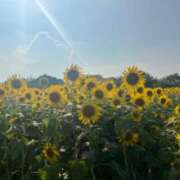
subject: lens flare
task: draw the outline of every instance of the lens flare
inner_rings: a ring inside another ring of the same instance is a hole
[[[35,2],[36,4],[44,15],[55,29],[61,37],[69,47],[70,49],[74,49],[73,48],[72,44],[64,31],[62,26],[60,26],[52,16],[47,9],[40,1],[41,0],[35,0]]]

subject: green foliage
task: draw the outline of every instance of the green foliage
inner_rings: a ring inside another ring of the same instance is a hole
[[[28,106],[2,106],[0,112],[0,179],[5,180],[54,180],[58,179],[87,180],[107,180],[111,179],[116,180],[151,180],[155,179],[162,180],[178,180],[180,175],[179,168],[179,162],[180,156],[178,150],[178,146],[175,140],[174,131],[179,128],[179,118],[176,119],[177,123],[173,124],[169,124],[167,120],[172,114],[172,109],[163,111],[163,108],[157,105],[153,105],[141,112],[142,118],[141,122],[136,122],[130,115],[132,110],[127,106],[115,109],[108,107],[104,107],[106,110],[98,123],[87,127],[80,124],[77,120],[77,116],[73,109],[67,110],[48,109],[36,110]],[[54,163],[50,164],[43,155],[42,151],[44,146],[47,142],[55,145],[60,153],[58,160]],[[133,145],[127,146],[120,142],[119,139],[127,130],[139,133],[139,141]],[[164,116],[157,115],[160,111]]]

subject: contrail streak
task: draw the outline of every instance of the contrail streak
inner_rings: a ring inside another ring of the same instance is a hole
[[[56,21],[49,12],[40,1],[41,0],[35,0],[36,5],[37,5],[44,15],[49,21],[51,24],[55,29],[61,37],[69,47],[71,49],[73,49],[73,45],[72,44],[63,30],[63,28],[58,25]]]
[[[45,36],[57,46],[61,46],[63,48],[68,48],[66,45],[55,39],[48,33],[50,32],[42,31],[40,32],[38,32],[29,43],[26,48],[26,52],[30,51],[30,50],[34,44],[39,38],[41,36]]]

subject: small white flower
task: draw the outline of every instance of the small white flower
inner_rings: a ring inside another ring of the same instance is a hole
[[[65,152],[67,150],[65,148],[61,148],[60,151],[61,152]]]

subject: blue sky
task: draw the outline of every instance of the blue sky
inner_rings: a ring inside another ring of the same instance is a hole
[[[99,73],[105,76],[116,76],[120,75],[124,68],[130,65],[139,65],[140,68],[156,76],[161,77],[171,73],[180,72],[180,20],[180,0],[0,0],[0,80],[3,80],[15,73],[28,77],[31,76],[36,77],[45,73],[61,78],[65,68],[72,63],[80,65],[85,72],[98,74]]]

